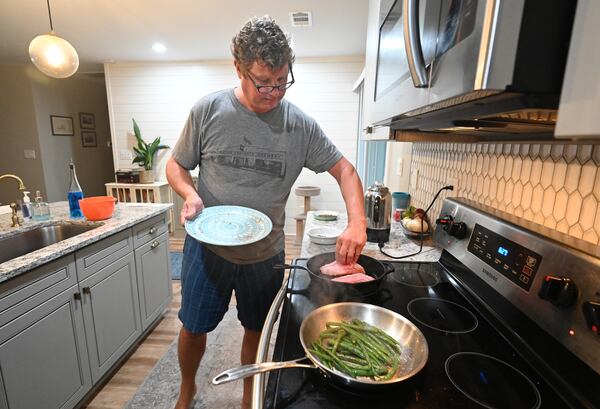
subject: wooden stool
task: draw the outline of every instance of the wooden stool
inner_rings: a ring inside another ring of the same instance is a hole
[[[311,209],[311,197],[320,195],[320,188],[315,186],[300,186],[295,189],[295,195],[304,197],[304,212],[293,217],[296,221],[296,229],[295,244],[301,244],[304,233],[304,227],[307,214]]]

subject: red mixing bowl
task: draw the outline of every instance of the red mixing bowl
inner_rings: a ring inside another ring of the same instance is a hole
[[[79,200],[80,208],[83,214],[88,220],[95,221],[108,219],[113,215],[115,206],[116,198],[109,196],[93,196],[95,197],[90,197]]]

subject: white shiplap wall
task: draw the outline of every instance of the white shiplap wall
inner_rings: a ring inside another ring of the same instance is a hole
[[[174,147],[192,105],[204,95],[222,89],[238,85],[239,81],[231,61],[213,62],[163,63],[159,64],[141,63],[117,63],[105,64],[105,71],[115,169],[132,168],[131,159],[127,157],[136,143],[132,131],[132,118],[136,118],[145,141],[150,141],[161,135],[161,142]],[[294,66],[296,84],[287,91],[286,98],[316,119],[329,137],[353,164],[356,159],[356,141],[358,110],[358,96],[352,92],[353,84],[360,74],[364,63],[362,57],[299,59]],[[313,199],[313,208],[345,211],[343,200],[336,182],[328,173],[317,175],[305,169],[296,182],[296,186],[311,185],[321,186],[321,195]],[[295,196],[292,191],[286,207],[286,233],[293,234],[295,230],[294,214],[302,212],[303,199]],[[164,167],[169,154],[167,150],[161,152],[156,170],[156,179],[165,180]]]

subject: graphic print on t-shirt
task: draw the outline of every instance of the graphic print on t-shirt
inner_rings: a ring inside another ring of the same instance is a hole
[[[276,151],[258,147],[241,144],[237,146],[229,146],[210,155],[210,160],[221,165],[238,169],[243,169],[284,179],[286,170],[286,153],[283,151]]]

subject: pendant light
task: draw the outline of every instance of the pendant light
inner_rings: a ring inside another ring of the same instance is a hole
[[[47,0],[47,4],[51,31],[47,34],[38,36],[33,39],[29,46],[29,54],[32,62],[39,70],[50,77],[59,78],[66,78],[71,76],[77,71],[79,64],[79,58],[75,49],[69,42],[58,36],[54,33],[53,28],[49,0]]]

